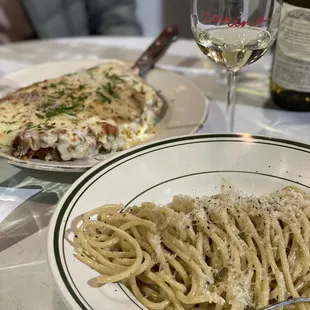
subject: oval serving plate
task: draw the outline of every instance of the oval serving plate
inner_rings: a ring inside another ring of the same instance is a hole
[[[73,255],[74,250],[67,240],[74,238],[70,232],[71,221],[78,216],[99,206],[111,203],[122,203],[127,206],[147,201],[163,204],[170,202],[173,196],[181,194],[195,197],[220,193],[223,187],[237,189],[249,194],[260,195],[269,193],[287,186],[298,186],[306,191],[310,192],[310,146],[295,142],[246,135],[200,135],[180,137],[147,144],[133,149],[112,158],[94,167],[77,180],[59,203],[50,223],[48,239],[48,257],[51,270],[59,290],[70,309],[79,310],[101,310],[103,305],[105,310],[130,310],[145,309],[126,288],[118,284],[109,284],[99,288],[91,287],[91,280],[99,274],[93,270],[76,260]]]
[[[199,131],[206,121],[208,108],[208,102],[206,98],[192,82],[183,76],[169,71],[155,68],[148,73],[146,80],[154,89],[160,93],[165,105],[163,114],[158,124],[156,136],[151,140],[155,141],[171,137],[195,133]],[[21,88],[43,80],[57,77],[68,73],[72,73],[83,68],[89,68],[103,62],[112,61],[118,61],[111,59],[105,60],[82,60],[51,62],[30,67],[1,77],[5,86],[6,81],[10,81],[10,85],[16,85],[16,88]],[[97,164],[111,155],[105,156],[99,156],[93,159],[78,160],[67,162],[63,162],[53,161],[49,162],[41,160],[32,159],[27,161],[16,158],[11,155],[9,148],[0,146],[0,156],[7,158],[10,164],[22,168],[50,171],[67,172],[83,172]],[[6,94],[0,92],[0,98]]]

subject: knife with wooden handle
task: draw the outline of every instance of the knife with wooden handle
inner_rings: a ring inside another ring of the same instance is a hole
[[[177,40],[179,35],[179,28],[175,25],[170,25],[165,28],[157,38],[139,58],[135,63],[132,68],[136,73],[143,77],[147,72],[153,68],[155,64],[164,54],[171,44]]]

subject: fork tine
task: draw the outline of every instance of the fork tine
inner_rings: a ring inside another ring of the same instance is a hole
[[[290,299],[286,301],[277,303],[273,305],[265,307],[259,310],[272,310],[276,309],[293,304],[298,303],[310,303],[310,298],[296,298],[294,299]]]

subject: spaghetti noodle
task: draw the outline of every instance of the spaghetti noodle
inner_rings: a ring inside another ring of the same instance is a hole
[[[75,234],[76,257],[85,264],[99,272],[98,282],[102,284],[114,282],[123,282],[146,308],[151,309],[233,309],[260,308],[277,301],[282,301],[292,297],[310,297],[310,198],[297,188],[286,188],[269,196],[255,197],[243,196],[235,192],[225,193],[210,197],[192,198],[185,196],[176,196],[167,206],[159,207],[151,203],[144,203],[139,207],[135,206],[121,213],[122,205],[103,206],[87,213],[73,223]],[[310,306],[300,304],[298,309],[309,310]]]

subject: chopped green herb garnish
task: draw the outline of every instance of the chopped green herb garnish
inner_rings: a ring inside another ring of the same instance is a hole
[[[104,102],[111,103],[112,101],[111,99],[104,95],[101,91],[97,90],[96,93]]]
[[[107,84],[107,85],[103,87],[105,90],[106,91],[111,95],[114,95],[114,92],[110,83]]]
[[[30,122],[26,125],[27,129],[35,128],[34,127],[36,126],[32,123],[34,122]]]
[[[45,130],[54,129],[55,127],[55,126],[51,124],[49,124],[45,125],[45,129],[44,127]]]
[[[56,104],[52,102],[48,102],[44,104],[41,107],[40,113],[37,113],[36,116],[40,118],[38,115],[40,115],[42,119],[43,118],[45,117],[49,118],[62,114],[67,114],[72,115],[75,113],[80,112],[83,107],[82,105],[78,103],[74,103],[70,105],[60,104]]]
[[[35,113],[36,116],[40,119],[44,119],[44,116],[38,113]]]
[[[75,103],[71,105],[67,105],[61,104],[57,106],[53,107],[50,108],[45,111],[45,115],[48,119],[49,118],[62,114],[67,114],[71,115],[76,112],[79,112],[82,108],[83,107],[79,104]]]
[[[125,81],[121,78],[122,77],[115,74],[111,74],[108,72],[103,73],[105,74],[106,78],[107,78],[113,81],[117,82],[121,82]]]
[[[7,132],[6,130],[6,134],[8,134],[12,132],[12,130],[8,130]]]
[[[64,90],[60,90],[56,93],[60,96],[61,96],[65,95],[65,91]]]
[[[18,122],[16,121],[2,121],[3,124],[15,124]]]
[[[67,96],[72,99],[78,99],[73,95],[75,94],[71,93]]]
[[[78,98],[75,99],[80,103],[83,103],[87,97],[85,99],[85,96],[81,96],[83,95],[79,96]]]
[[[108,93],[111,96],[117,99],[119,99],[119,95],[113,90],[111,83],[109,83],[105,86],[103,86],[104,91]]]
[[[53,103],[49,101],[45,103],[42,105],[43,110],[44,109],[48,108],[52,103],[53,105]]]
[[[89,72],[90,72],[90,73],[98,68],[96,67],[98,66],[90,68],[86,71]]]
[[[55,88],[58,86],[54,83],[52,83],[51,82],[50,87]]]
[[[81,90],[85,89],[85,85],[81,84],[79,86],[79,90]]]

